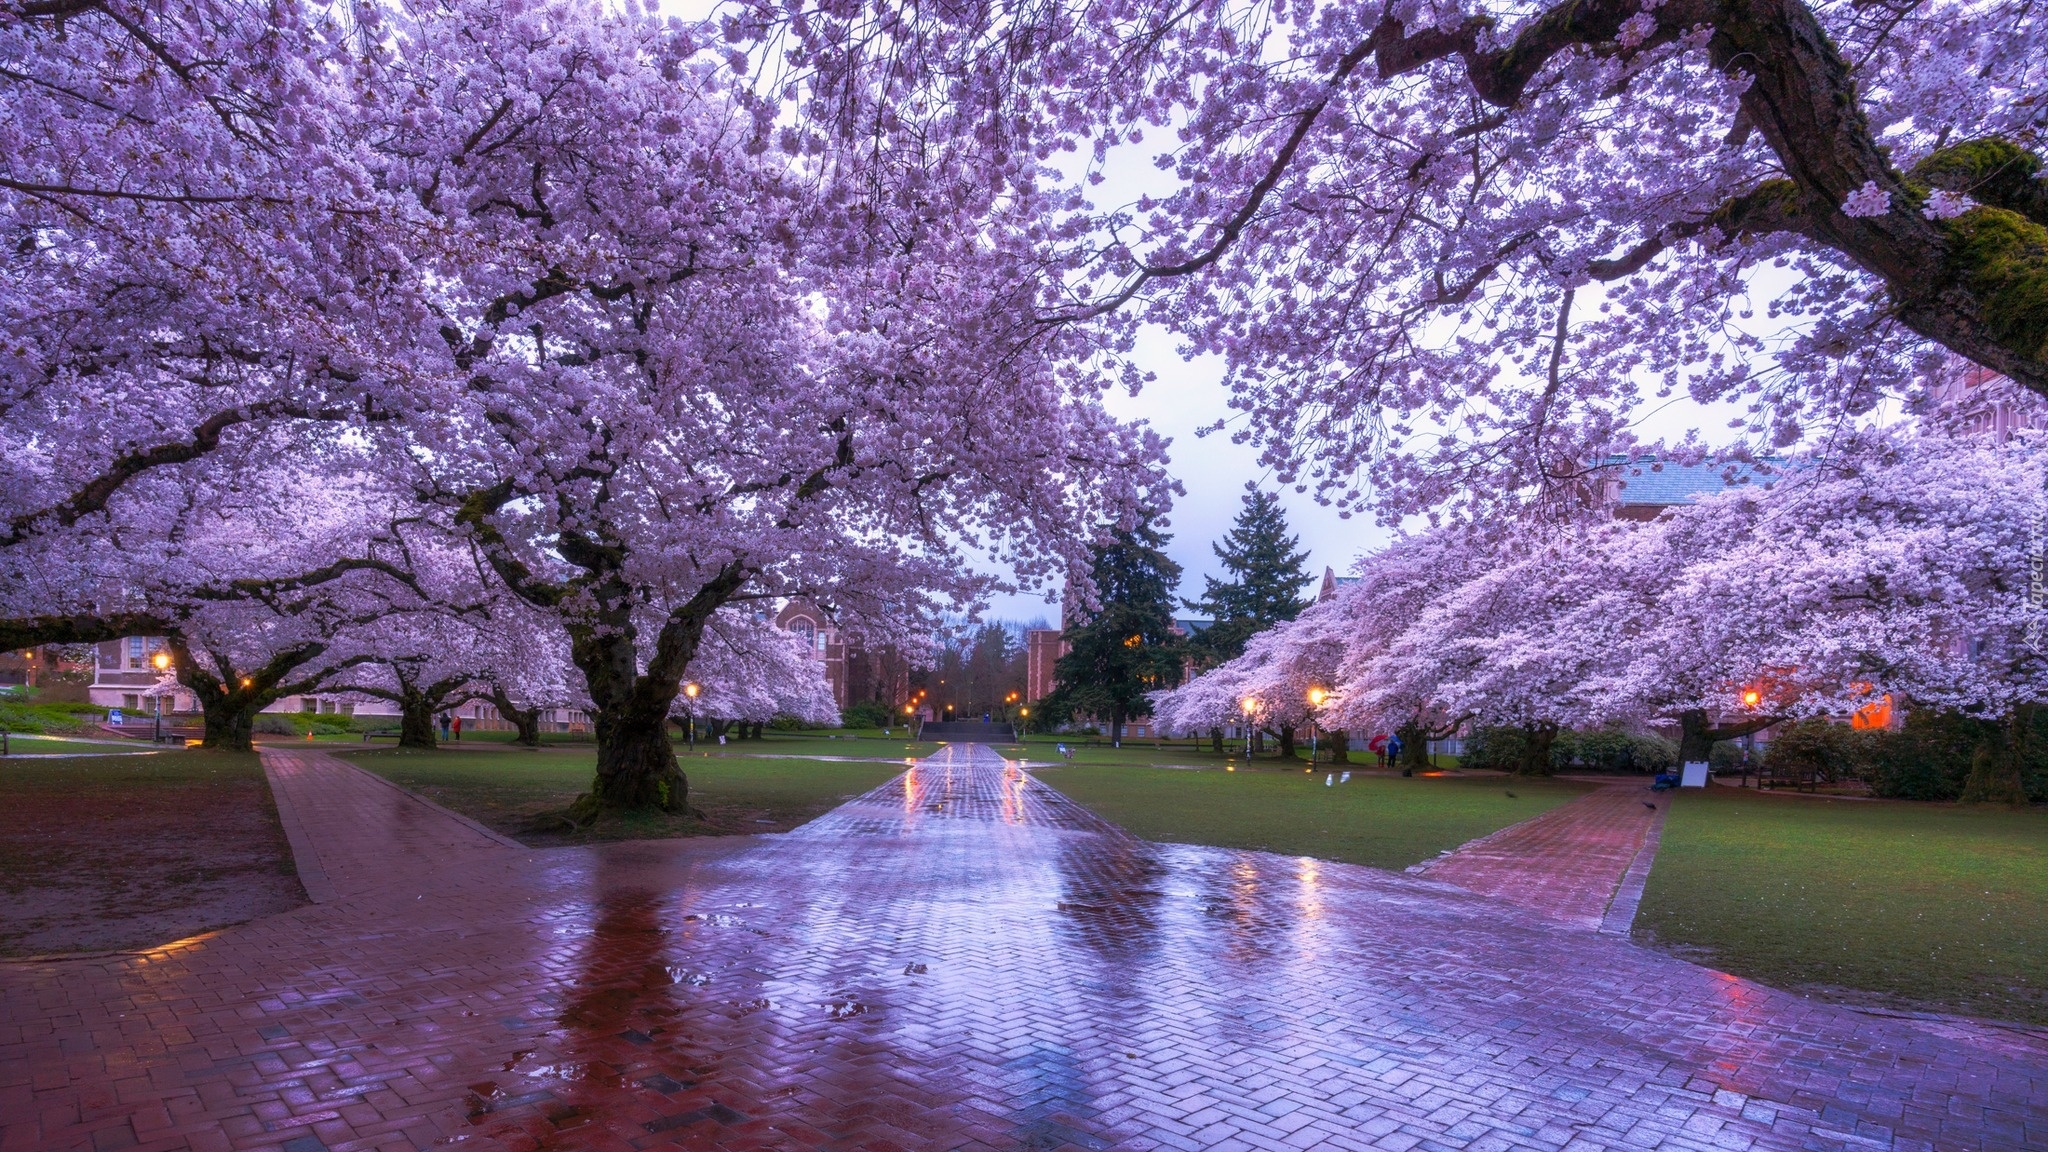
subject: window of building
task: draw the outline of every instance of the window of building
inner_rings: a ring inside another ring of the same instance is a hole
[[[309,696],[301,697],[301,711],[307,713],[317,713],[319,710],[319,702],[317,698]]]
[[[807,618],[799,617],[791,622],[791,631],[800,637],[807,646],[815,646],[817,630],[815,624]]]
[[[123,707],[128,710],[140,710],[140,699],[138,694],[123,694]]]
[[[128,641],[128,650],[127,663],[130,668],[139,668],[144,666],[145,660],[145,642],[143,637],[130,637]]]
[[[340,706],[340,714],[344,716],[353,716],[355,708],[354,702],[343,702]]]

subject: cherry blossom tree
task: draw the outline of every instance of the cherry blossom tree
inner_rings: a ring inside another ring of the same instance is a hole
[[[1179,688],[1153,695],[1155,714],[1168,732],[1196,732],[1226,723],[1249,721],[1271,728],[1279,739],[1281,757],[1294,756],[1297,730],[1313,722],[1327,724],[1324,707],[1345,654],[1353,625],[1343,606],[1334,601],[1309,606],[1294,620],[1284,621],[1248,639],[1243,654],[1204,673]],[[1336,745],[1340,760],[1346,747],[1340,740]]]
[[[0,6],[0,226],[7,230],[0,310],[0,556],[39,546],[53,537],[105,541],[120,503],[164,499],[135,485],[156,476],[174,490],[226,472],[260,474],[280,449],[307,463],[343,443],[348,430],[433,406],[431,383],[416,372],[411,336],[429,316],[405,245],[427,243],[432,233],[405,227],[414,205],[375,188],[356,152],[372,119],[356,116],[344,9],[204,0],[142,5],[120,0],[12,0]],[[137,631],[149,620],[69,611],[10,617],[6,643],[43,638],[82,641]]]
[[[759,724],[782,714],[822,727],[839,724],[839,710],[823,665],[801,638],[783,631],[759,614],[728,608],[715,613],[685,673],[686,682],[698,684],[701,693],[693,700],[677,700],[670,714],[714,721],[714,734],[721,734],[726,723],[737,722]]]
[[[684,807],[686,785],[662,726],[709,623],[719,608],[798,594],[879,629],[919,590],[946,600],[972,599],[988,586],[962,559],[973,548],[1037,581],[1059,574],[1088,545],[1089,525],[1118,523],[1158,481],[1156,441],[1107,417],[1080,337],[1040,335],[1017,304],[1041,293],[1037,269],[1005,259],[1005,226],[976,198],[909,197],[885,206],[858,199],[862,171],[811,166],[759,147],[768,127],[726,96],[723,64],[705,60],[688,30],[586,5],[555,3],[517,12],[479,4],[393,14],[385,29],[394,50],[365,66],[388,97],[379,180],[410,193],[461,242],[423,276],[437,285],[444,356],[463,386],[436,420],[407,421],[415,489],[453,514],[512,593],[565,628],[593,710],[600,765],[587,805]]]
[[[2048,392],[2048,186],[2042,183],[2039,105],[2048,17],[2036,6],[1983,0],[1823,5],[1797,0],[1602,0],[1528,4],[1481,0],[1189,5],[1152,0],[950,5],[890,2],[795,7],[760,0],[729,26],[762,45],[764,94],[793,83],[813,148],[879,152],[940,132],[1047,210],[1046,249],[1075,270],[1040,307],[1048,322],[1090,322],[1135,311],[1225,359],[1240,424],[1281,478],[1349,507],[1377,502],[1382,513],[1572,506],[1596,463],[1634,442],[1636,416],[1673,395],[1745,405],[1748,443],[1783,446],[1911,388],[1945,349]]]

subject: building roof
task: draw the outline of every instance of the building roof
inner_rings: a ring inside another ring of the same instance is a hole
[[[1214,619],[1194,618],[1176,618],[1175,622],[1188,636],[1196,635],[1212,627],[1214,623]]]

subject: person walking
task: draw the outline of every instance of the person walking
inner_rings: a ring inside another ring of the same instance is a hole
[[[450,738],[450,715],[444,711],[438,715],[438,724],[441,739],[446,740]]]
[[[462,718],[458,715],[452,718],[453,739],[459,742],[462,725]]]

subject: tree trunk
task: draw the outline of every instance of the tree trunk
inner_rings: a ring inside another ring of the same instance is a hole
[[[687,783],[665,729],[665,722],[658,721],[652,725],[609,723],[601,712],[597,717],[598,737],[598,765],[590,796],[598,807],[617,809],[652,808],[670,812],[686,811]],[[582,799],[577,807],[590,815],[595,814]]]
[[[532,748],[538,748],[540,744],[539,720],[540,708],[521,709],[517,707],[503,688],[493,685],[490,699],[502,718],[517,728],[517,743]]]
[[[597,769],[591,791],[571,805],[570,818],[580,823],[593,820],[601,809],[653,809],[675,813],[687,812],[687,784],[666,731],[668,713],[680,689],[680,681],[642,673],[630,616],[623,611],[604,628],[571,628],[571,656],[584,673],[592,702],[591,719],[597,746]],[[689,654],[685,651],[673,663],[684,664]]]
[[[1516,770],[1516,775],[1531,776],[1549,776],[1552,772],[1551,751],[1554,740],[1559,728],[1554,722],[1523,727],[1524,739],[1523,756]]]
[[[1989,735],[1978,747],[1960,799],[1966,803],[1993,803],[2022,807],[2027,801],[2022,774],[2022,766],[2027,740],[2033,726],[2035,705],[2017,705],[2008,717],[2005,732]]]
[[[1279,756],[1283,759],[1294,759],[1297,755],[1295,744],[1295,730],[1293,726],[1285,725],[1279,727],[1276,735],[1279,745]]]
[[[1402,744],[1398,763],[1406,775],[1418,770],[1426,770],[1431,767],[1428,756],[1428,728],[1419,722],[1397,727],[1396,734]]]
[[[437,749],[435,710],[431,702],[424,694],[414,691],[401,692],[401,723],[398,747],[425,750]]]
[[[1336,764],[1348,764],[1348,735],[1346,730],[1340,729],[1334,729],[1327,732],[1331,755],[1331,763]]]
[[[1120,748],[1125,719],[1125,714],[1121,705],[1112,709],[1110,734],[1113,747]]]
[[[219,695],[214,699],[201,699],[204,728],[201,747],[225,751],[253,751],[253,721],[263,704],[247,700],[237,693]]]
[[[1223,731],[1221,727],[1211,727],[1210,736],[1213,752],[1220,754],[1224,752],[1224,742]]]
[[[731,726],[731,720],[715,719],[707,720],[709,737],[714,743],[727,734]]]

